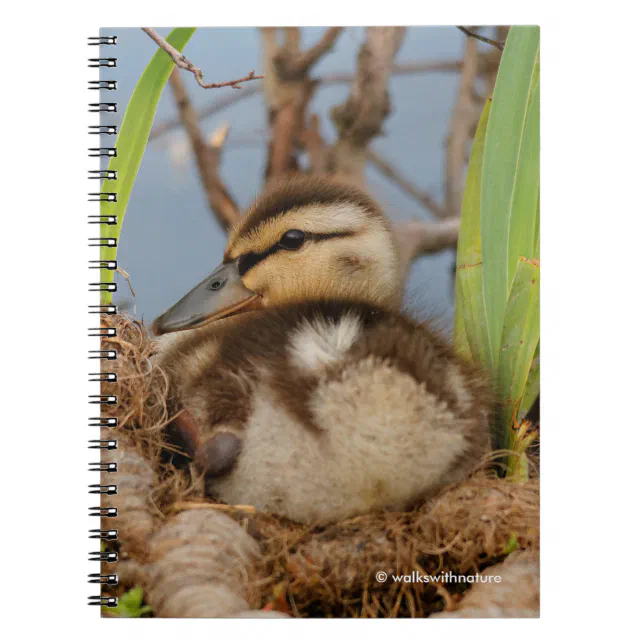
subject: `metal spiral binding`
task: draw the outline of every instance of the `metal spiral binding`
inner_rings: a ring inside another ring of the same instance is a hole
[[[96,449],[113,450],[118,448],[118,440],[104,440],[94,439],[89,441],[89,449]]]
[[[115,216],[106,215],[102,215],[88,215],[88,222],[92,224],[107,225],[116,225],[117,221]],[[107,268],[106,266],[102,266],[102,268]]]
[[[117,242],[116,238],[106,238],[100,237],[98,238],[89,238],[89,242],[99,242],[97,243],[90,243],[89,246],[106,247],[117,247]]]
[[[113,91],[117,89],[117,81],[109,80],[90,80],[88,87],[91,90],[104,90]]]
[[[88,67],[94,68],[107,67],[112,67],[112,68],[117,66],[117,58],[91,58],[87,60],[89,61]]]
[[[95,539],[99,539],[109,541],[114,541],[118,539],[118,531],[114,529],[115,530],[108,530],[94,529],[89,531],[90,534],[89,537]]]
[[[117,45],[117,36],[99,36],[97,37],[88,37],[88,45],[94,45],[92,46],[103,45]]]
[[[104,568],[118,562],[118,548],[109,547],[89,552],[89,561],[101,562],[101,572],[88,574],[88,583],[109,587],[118,585],[118,576]],[[89,462],[89,472],[100,472],[101,483],[89,485],[89,493],[110,500],[118,494],[118,485],[106,483],[103,477],[118,471],[118,464],[102,458],[97,462]],[[104,522],[119,516],[117,507],[101,504],[89,508],[89,515],[100,519],[102,523],[99,529],[90,530],[89,538],[99,539],[107,545],[116,541],[118,537],[117,529],[106,529]],[[89,419],[89,427],[112,428],[117,426],[119,420],[114,416],[103,412],[119,403],[116,396],[101,393],[89,395],[89,405],[100,405],[101,413],[97,416],[92,415]],[[87,105],[89,112],[107,116],[117,113],[118,107],[116,102],[101,101]],[[117,148],[113,145],[103,145],[102,138],[100,146],[87,149],[90,158],[117,158]],[[117,439],[90,439],[87,448],[107,453],[119,448]],[[115,170],[91,169],[88,173],[89,180],[100,180],[103,187],[118,178]],[[93,68],[117,68],[117,57],[99,55],[88,59],[88,67]],[[88,193],[88,202],[115,203],[118,197],[116,191],[102,190]],[[116,124],[91,124],[88,133],[101,136],[115,137],[118,129]],[[88,336],[102,339],[116,337],[116,328],[91,325],[88,329]],[[118,598],[99,594],[88,597],[89,605],[105,607],[117,607]],[[119,86],[115,79],[101,80],[88,80],[89,90],[114,91]],[[109,226],[117,225],[116,216],[100,214],[88,215],[88,223],[92,225]],[[89,382],[112,383],[117,381],[116,373],[101,370],[89,374]],[[112,315],[117,313],[117,306],[110,304],[90,304],[89,315]],[[87,285],[90,292],[116,292],[117,286],[115,282],[92,281]],[[115,237],[89,237],[89,247],[114,248],[118,245]],[[118,357],[114,349],[89,350],[89,359],[113,361]],[[91,271],[105,269],[114,271],[118,268],[116,260],[90,260],[89,267]],[[112,46],[117,44],[117,36],[89,37],[88,46]]]
[[[89,125],[89,134],[108,135],[116,135],[118,130],[116,125]]]
[[[91,600],[88,602],[90,606],[117,607],[118,603],[117,598],[111,597],[95,596],[91,596],[87,599]]]
[[[114,147],[101,147],[99,148],[88,148],[90,158],[91,157],[117,157],[117,149]]]
[[[98,583],[108,585],[118,585],[118,576],[111,574],[107,575],[103,575],[99,573],[89,574],[89,583]]]
[[[114,473],[118,471],[118,463],[109,463],[97,462],[95,463],[90,463],[89,471],[107,472]]]
[[[112,170],[90,170],[88,178],[92,179],[109,180],[117,180],[117,172]]]
[[[90,103],[88,107],[89,107],[89,112],[110,112],[117,113],[117,103],[103,102],[105,103]]]
[[[117,270],[117,262],[109,260],[90,260],[90,268],[98,269]],[[117,312],[116,306],[112,305],[92,305],[89,309],[100,309],[93,312],[104,314],[116,314]]]

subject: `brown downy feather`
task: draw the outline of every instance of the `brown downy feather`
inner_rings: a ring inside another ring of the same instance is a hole
[[[221,464],[220,450],[213,448],[212,438],[221,434],[221,444],[236,455],[243,447],[246,426],[256,405],[254,401],[260,389],[268,389],[276,405],[284,409],[304,431],[323,440],[328,429],[321,427],[315,411],[315,397],[322,387],[342,386],[348,370],[369,360],[388,367],[420,384],[455,421],[463,435],[464,445],[453,462],[451,474],[443,483],[464,477],[480,459],[489,445],[487,432],[489,401],[488,390],[480,373],[456,357],[443,339],[426,327],[400,314],[355,302],[329,301],[277,306],[260,313],[250,313],[185,336],[163,356],[162,364],[180,389],[179,396],[195,420],[190,422],[190,438],[186,445],[187,452],[201,455],[197,460],[202,471],[228,473],[232,468]],[[311,320],[322,320],[331,324],[338,324],[348,315],[360,320],[361,331],[348,351],[339,359],[311,372],[293,363],[291,342],[298,329]],[[242,445],[230,447],[233,434],[239,437]],[[200,428],[197,441],[193,439],[195,423]],[[369,427],[370,421],[367,409],[363,422]],[[425,494],[428,489],[418,489],[418,495]],[[212,454],[212,464],[208,460],[206,454]],[[254,503],[252,499],[236,501]]]

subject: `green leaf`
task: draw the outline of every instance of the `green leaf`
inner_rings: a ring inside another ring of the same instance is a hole
[[[534,242],[534,246],[533,251],[531,256],[537,259],[540,259],[540,198],[538,198],[537,203],[536,220],[535,225]]]
[[[454,332],[453,342],[458,353],[464,356],[471,355],[477,363],[489,368],[491,361],[487,325],[487,315],[484,301],[480,225],[480,204],[482,163],[491,101],[487,101],[482,112],[473,142],[462,204],[457,256]]]
[[[518,542],[516,533],[512,533],[503,551],[503,554],[508,555],[517,550],[518,546]]]
[[[464,356],[470,356],[478,363],[487,367],[491,364],[485,304],[482,279],[482,260],[480,226],[480,204],[482,163],[490,105],[488,100],[482,112],[474,139],[471,153],[463,199],[457,255],[454,339],[454,345],[458,353]],[[465,331],[464,336],[460,328]]]
[[[121,595],[118,599],[118,605],[114,608],[106,608],[105,612],[113,614],[123,618],[138,618],[144,615],[152,612],[151,607],[143,604],[144,592],[141,587],[136,586]]]
[[[498,373],[498,385],[499,393],[504,404],[502,427],[506,436],[505,447],[511,448],[512,428],[517,425],[520,404],[525,391],[540,335],[539,304],[540,271],[538,261],[521,257],[519,261],[506,309],[502,335],[502,344],[499,358]]]
[[[533,76],[533,84],[530,90],[528,110],[518,160],[510,222],[508,254],[508,275],[511,283],[520,256],[534,257],[535,237],[538,233],[538,217],[540,174],[539,138],[540,134],[540,104],[539,64],[537,60]]]
[[[147,143],[160,97],[174,66],[174,62],[165,51],[158,49],[142,74],[129,101],[116,142],[117,156],[111,159],[107,169],[117,171],[117,180],[104,180],[102,191],[117,193],[117,202],[101,202],[101,215],[116,215],[116,224],[111,226],[101,225],[101,237],[113,237],[118,240],[130,196]],[[167,38],[167,42],[181,52],[197,28],[175,28]],[[101,260],[115,260],[117,255],[117,247],[101,247]],[[114,282],[114,271],[101,269],[101,282]],[[111,303],[111,293],[102,293],[102,302]]]
[[[487,100],[480,117],[476,132],[474,137],[463,196],[457,254],[457,264],[479,264],[482,260],[481,236],[480,227],[481,183],[482,164],[489,116],[491,109],[491,101]]]
[[[539,119],[539,27],[511,27],[501,60],[490,111],[482,166],[481,189],[481,242],[483,261],[483,280],[493,371],[499,356],[506,304],[514,276],[513,271],[520,256],[531,257],[534,250],[538,211]]]
[[[485,304],[483,293],[483,281],[482,264],[463,264],[457,267],[456,296],[461,303],[461,309],[463,313],[463,323],[466,333],[467,347],[456,345],[458,354],[467,356],[468,350],[476,364],[486,367],[491,361],[489,339],[487,331]],[[457,344],[461,340],[454,336],[454,340]]]
[[[532,407],[540,391],[540,347],[538,343],[532,362],[525,389],[520,404],[518,414],[518,420],[520,421],[524,419]]]
[[[466,360],[471,361],[473,358],[471,349],[467,338],[467,334],[465,326],[463,309],[466,305],[459,282],[458,277],[455,281],[454,315],[453,338],[453,345],[457,353]]]

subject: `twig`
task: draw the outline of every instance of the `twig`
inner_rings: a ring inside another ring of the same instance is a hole
[[[229,228],[240,218],[240,212],[235,202],[221,180],[218,172],[221,149],[227,134],[228,128],[219,133],[217,141],[219,147],[210,144],[203,139],[198,125],[196,112],[192,106],[177,68],[175,68],[170,76],[170,85],[178,108],[181,121],[185,127],[193,148],[201,178],[211,210],[224,230]]]
[[[393,66],[393,60],[401,45],[405,34],[405,27],[367,27],[366,38],[358,53],[356,74],[347,100],[332,110],[331,115],[338,132],[338,140],[334,148],[334,169],[341,174],[362,183],[367,148],[371,139],[381,133],[382,124],[390,112],[390,100],[388,90],[388,85]]]
[[[271,139],[269,143],[268,159],[265,174],[267,180],[274,177],[299,170],[294,147],[295,138],[301,121],[300,117],[304,106],[310,97],[310,93],[306,94],[301,93],[292,99],[275,112],[271,121]]]
[[[240,89],[239,85],[244,82],[262,79],[263,75],[255,75],[254,69],[243,78],[237,79],[220,83],[212,83],[208,84],[204,83],[202,71],[188,60],[188,59],[165,40],[153,29],[149,28],[141,28],[145,33],[162,49],[171,57],[177,67],[188,71],[192,73],[201,87],[206,89],[227,87],[231,87],[235,89]]]
[[[306,150],[309,162],[310,170],[312,174],[326,174],[329,167],[329,149],[321,135],[319,127],[319,117],[313,113],[307,125],[300,133],[300,142]]]
[[[458,60],[447,60],[445,61],[422,61],[394,64],[391,66],[391,76],[402,76],[427,73],[456,72],[462,70],[462,61]],[[316,79],[319,84],[324,85],[343,84],[352,83],[355,78],[355,73],[343,73],[339,72],[325,75]]]
[[[401,275],[406,275],[410,264],[416,258],[424,254],[434,253],[454,246],[457,242],[460,225],[460,220],[455,217],[436,222],[432,221],[407,221],[394,226],[394,233],[398,243],[400,257]]]
[[[468,36],[495,47],[502,51],[504,50],[504,43],[485,37],[463,26],[456,26],[459,30]]]
[[[261,27],[263,65],[266,72],[266,79],[262,86],[270,129],[270,133],[264,173],[264,178],[267,182],[271,177],[288,172],[295,172],[299,169],[293,143],[295,125],[295,100],[298,83],[283,83],[277,69],[276,61],[279,55],[285,56],[285,52],[296,53],[299,49],[300,35],[299,28],[284,28],[284,45],[280,48],[277,27]]]
[[[462,70],[462,60],[447,61],[421,61],[397,64],[392,67],[392,75],[407,75],[427,73],[455,72]],[[240,88],[240,91],[222,97],[196,112],[199,120],[209,117],[220,112],[245,99],[257,95],[261,90],[261,86],[248,86]],[[333,73],[315,79],[319,85],[331,85],[352,83],[354,77],[354,73]],[[155,139],[179,127],[181,123],[179,119],[170,119],[153,127],[149,139]]]
[[[254,506],[246,505],[233,505],[205,502],[178,501],[172,505],[170,509],[176,511],[181,511],[193,509],[213,509],[226,512],[243,512],[253,514],[257,512],[256,508]]]
[[[305,52],[300,52],[300,29],[296,27],[284,28],[285,40],[283,47],[278,45],[278,28],[262,28],[264,65],[266,70],[266,81],[263,86],[271,131],[265,174],[265,181],[284,174],[299,171],[296,147],[305,126],[307,107],[317,83],[309,78],[309,69],[332,45],[339,34],[339,29],[335,28],[326,32],[321,41]]]
[[[132,286],[130,276],[123,268],[117,266],[116,271],[116,272],[123,276],[127,283],[130,291],[133,297],[136,297],[135,293]]]
[[[445,210],[428,194],[424,192],[414,185],[407,179],[386,160],[372,149],[369,149],[366,154],[367,160],[373,164],[380,172],[395,183],[405,192],[426,208],[434,215],[442,218],[446,216]]]
[[[291,80],[298,79],[306,75],[313,65],[326,53],[332,48],[343,29],[342,27],[332,27],[327,29],[318,42],[306,51],[300,52],[295,50],[296,45],[299,49],[299,37],[297,42],[292,42],[288,45],[280,50],[274,60],[277,70],[282,80]]]

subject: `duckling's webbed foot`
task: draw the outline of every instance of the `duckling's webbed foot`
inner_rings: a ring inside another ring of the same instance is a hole
[[[195,456],[195,463],[200,472],[204,473],[207,478],[220,477],[225,475],[231,472],[241,451],[242,444],[240,438],[233,433],[228,431],[223,431],[206,440],[198,449]]]
[[[171,453],[170,460],[178,467],[186,466],[188,462],[193,461],[198,471],[210,479],[227,475],[232,471],[242,448],[242,441],[234,432],[224,429],[214,434],[204,435],[203,431],[195,417],[189,410],[183,409],[166,429],[166,442]]]

